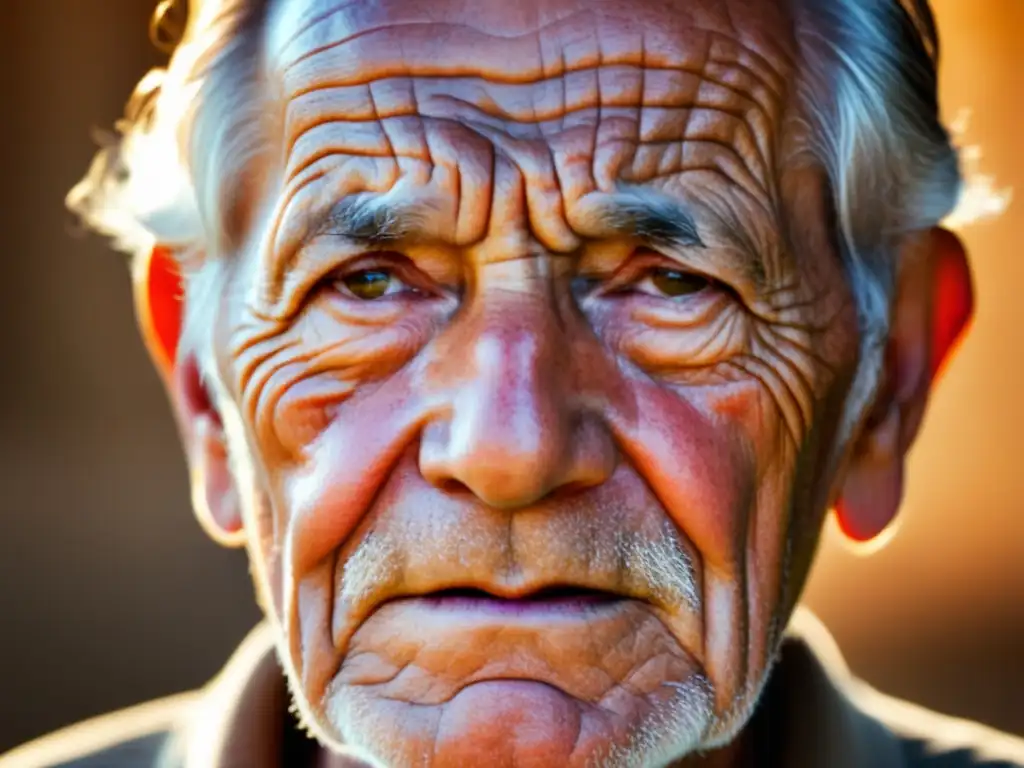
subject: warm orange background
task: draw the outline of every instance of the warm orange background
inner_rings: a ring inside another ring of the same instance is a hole
[[[93,153],[87,129],[112,124],[135,80],[160,58],[145,40],[146,23],[155,0],[3,0],[0,68],[7,76],[0,94],[0,353],[0,717],[0,750],[75,719],[199,684],[212,675],[257,616],[243,558],[207,543],[190,516],[185,472],[168,410],[131,323],[130,293],[124,264],[98,240],[76,236],[60,202]],[[889,547],[867,559],[848,552],[830,530],[807,598],[834,631],[855,670],[886,690],[1024,734],[1024,469],[1020,468],[1024,430],[1020,356],[1024,351],[1024,212],[1018,203],[996,220],[965,230],[976,268],[979,309],[973,331],[939,389],[909,469],[910,487],[902,526]],[[1024,0],[937,0],[944,45],[943,96],[950,118],[969,107],[974,115],[964,141],[984,148],[982,169],[1024,196],[1024,158],[1019,139],[1024,123]]]

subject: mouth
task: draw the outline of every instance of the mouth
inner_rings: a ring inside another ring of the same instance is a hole
[[[495,615],[554,614],[575,614],[608,608],[623,602],[624,596],[605,591],[573,586],[553,585],[519,595],[498,595],[479,588],[450,588],[429,593],[413,598],[426,607],[442,611],[481,613]]]
[[[398,596],[381,604],[346,640],[336,678],[338,686],[378,686],[382,697],[423,705],[446,703],[473,684],[488,683],[474,695],[488,697],[521,694],[525,683],[543,684],[529,690],[555,690],[573,699],[586,702],[600,701],[609,693],[608,680],[630,679],[637,668],[656,676],[663,673],[663,662],[673,667],[671,680],[684,680],[695,671],[692,657],[680,646],[662,620],[640,598],[598,587],[558,584],[513,588],[491,583],[467,585],[446,584],[418,593]],[[415,674],[396,674],[395,669],[415,669]],[[645,661],[656,658],[658,663],[649,668]],[[661,690],[661,680],[651,683]]]

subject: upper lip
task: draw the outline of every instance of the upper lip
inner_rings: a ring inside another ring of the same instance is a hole
[[[360,623],[389,603],[412,599],[436,597],[464,597],[512,601],[551,600],[563,595],[568,598],[574,595],[583,596],[589,595],[606,597],[610,601],[632,599],[650,602],[649,596],[629,594],[620,590],[590,584],[554,581],[516,585],[465,581],[446,582],[426,585],[421,589],[407,589],[380,596],[364,606],[359,619]]]
[[[575,597],[603,597],[610,600],[623,599],[624,595],[607,590],[578,585],[561,583],[553,583],[538,587],[511,589],[498,589],[476,586],[454,586],[423,593],[419,595],[404,595],[391,598],[391,600],[414,597],[464,597],[516,601],[567,599]]]
[[[384,606],[398,601],[435,596],[456,595],[461,592],[471,595],[475,593],[482,599],[490,597],[496,600],[540,600],[560,592],[608,596],[609,601],[635,599],[650,602],[649,596],[629,594],[597,585],[555,581],[537,582],[518,585],[495,583],[482,583],[470,581],[445,580],[425,585],[420,589],[404,589],[382,594],[371,595],[350,608],[351,612],[343,626],[336,625],[332,636],[336,644],[342,643],[342,637],[351,633]]]
[[[476,595],[482,599],[491,598],[497,600],[536,600],[549,599],[561,592],[567,595],[575,593],[607,596],[610,600],[621,599],[634,599],[651,603],[651,595],[636,594],[604,584],[552,580],[548,581],[532,581],[518,584],[489,581],[483,582],[473,580],[439,579],[431,583],[422,584],[419,588],[408,588],[367,595],[363,600],[353,606],[357,623],[361,623],[386,604],[400,600],[450,595],[454,596],[461,592],[468,596]]]

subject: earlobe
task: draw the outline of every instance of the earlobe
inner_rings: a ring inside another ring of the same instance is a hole
[[[965,250],[958,237],[946,230],[937,227],[928,234],[923,251],[908,256],[902,265],[890,330],[883,382],[871,416],[864,425],[846,472],[835,509],[839,525],[847,536],[857,542],[869,541],[883,532],[896,516],[903,496],[905,456],[919,432],[931,388],[964,334],[973,312],[973,292]]]
[[[189,354],[182,355],[179,350],[184,302],[183,284],[173,255],[169,250],[157,246],[150,253],[140,255],[133,266],[134,295],[138,324],[148,352],[164,383],[178,424],[189,467],[194,511],[201,525],[211,538],[224,546],[235,547],[243,545],[245,540],[239,501],[230,468],[228,453],[221,419],[204,385],[195,357]]]
[[[194,513],[207,535],[221,546],[235,548],[244,545],[245,539],[238,497],[232,477],[229,471],[229,459],[220,426],[207,417],[196,421],[193,437],[194,444],[189,450],[191,496]]]
[[[189,355],[178,362],[174,369],[171,397],[177,412],[190,472],[191,494],[194,512],[202,527],[211,538],[222,546],[233,548],[243,546],[245,538],[240,502],[231,469],[228,449],[222,421],[202,381],[200,371],[194,356]]]
[[[901,421],[899,410],[894,404],[883,418],[861,442],[844,478],[840,496],[835,506],[837,521],[844,534],[854,542],[862,543],[873,540],[885,531],[896,517],[904,493],[904,456],[900,445]]]

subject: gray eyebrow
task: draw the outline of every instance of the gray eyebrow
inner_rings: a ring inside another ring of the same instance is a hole
[[[646,190],[630,189],[612,196],[598,211],[598,219],[605,229],[636,237],[653,245],[670,248],[706,249],[706,244],[701,235],[692,212],[686,202]],[[765,265],[762,257],[741,222],[728,213],[707,211],[722,236],[732,241],[743,258],[732,263],[760,289],[765,285]]]
[[[611,230],[635,236],[654,244],[670,245],[679,247],[700,248],[705,247],[694,218],[689,209],[680,203],[660,197],[629,196],[602,210],[601,215],[603,225]]]
[[[311,222],[310,230],[313,236],[339,237],[366,245],[383,245],[406,239],[422,229],[424,211],[421,206],[395,205],[383,200],[364,195],[354,195],[340,199]]]
[[[421,205],[396,205],[372,196],[353,195],[339,200],[314,219],[310,227],[312,236],[341,237],[355,242],[377,245],[392,243],[408,238],[422,230],[426,211]],[[681,247],[705,247],[693,216],[685,206],[670,199],[630,195],[603,209],[600,216],[604,228],[638,237],[654,244],[674,245]]]

